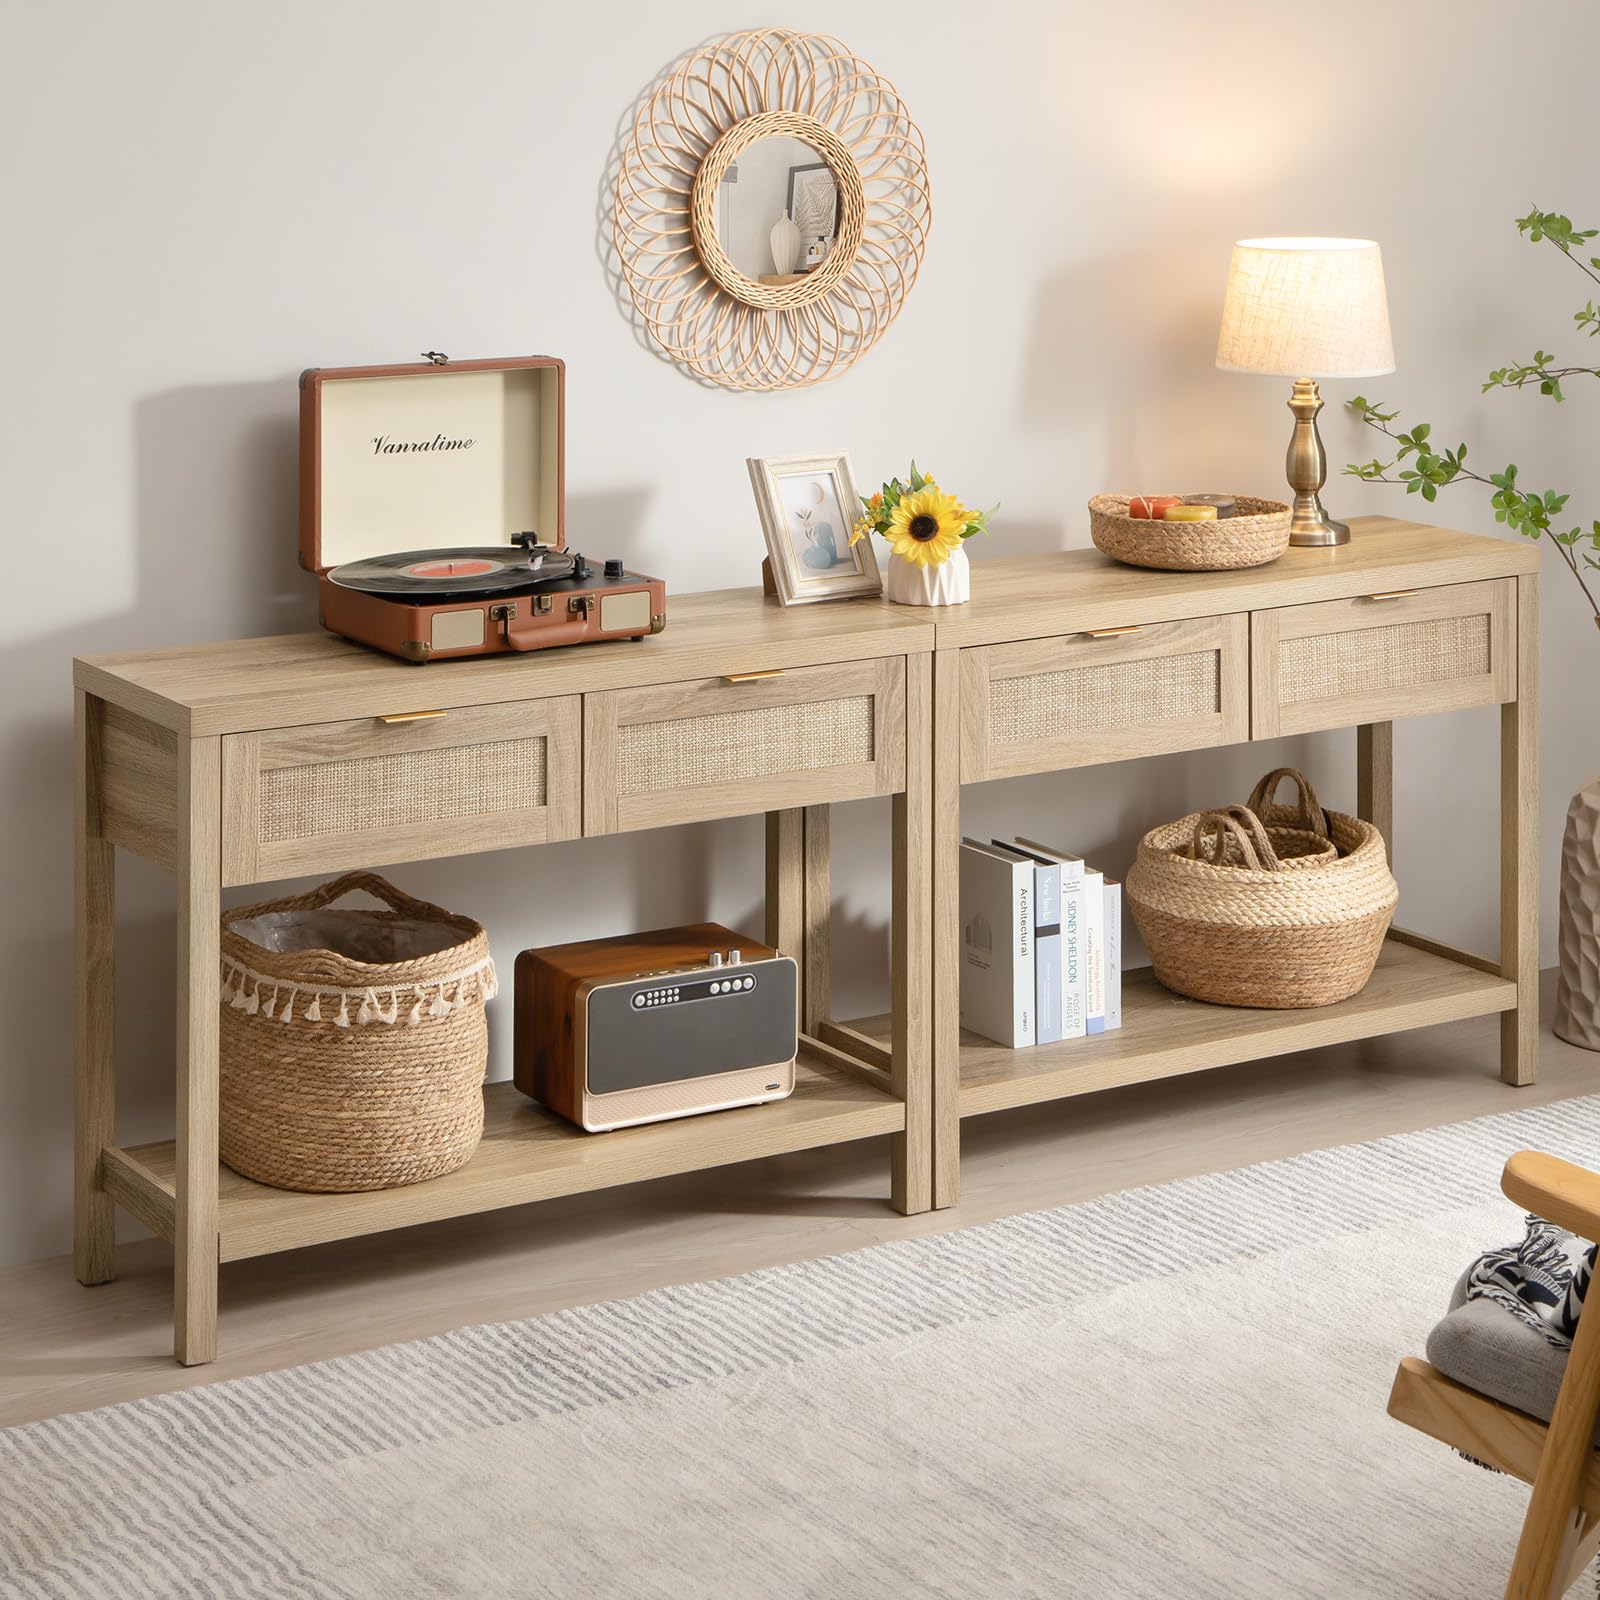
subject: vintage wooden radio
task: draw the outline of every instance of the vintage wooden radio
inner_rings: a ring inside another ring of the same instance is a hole
[[[564,363],[545,356],[453,362],[435,352],[419,364],[307,371],[301,378],[300,560],[318,575],[320,619],[329,630],[415,663],[650,635],[666,626],[665,584],[627,570],[619,557],[594,560],[568,550],[564,517]]]
[[[613,939],[598,939],[520,952],[515,967],[514,1081],[519,1089],[587,1131],[601,1131],[784,1098],[792,1092],[798,1043],[798,979],[795,959],[715,924],[704,923]]]

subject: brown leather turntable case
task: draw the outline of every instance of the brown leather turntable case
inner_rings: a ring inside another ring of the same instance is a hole
[[[575,578],[537,590],[454,599],[448,593],[396,596],[344,587],[328,578],[330,570],[349,563],[422,552],[512,549],[520,532],[562,551],[567,545],[564,510],[565,367],[558,357],[528,357],[309,370],[300,379],[300,560],[319,577],[320,620],[332,631],[414,662],[643,636],[665,625],[665,588],[661,581],[626,572],[618,560],[579,568]]]

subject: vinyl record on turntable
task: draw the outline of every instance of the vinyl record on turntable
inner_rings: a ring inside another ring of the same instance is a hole
[[[401,552],[341,564],[326,573],[330,581],[348,589],[416,601],[466,599],[525,590],[572,575],[574,558],[565,551],[545,547],[530,554],[516,548],[492,547]]]

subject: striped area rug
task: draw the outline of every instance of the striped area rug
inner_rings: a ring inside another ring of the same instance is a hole
[[[1527,1493],[1386,1419],[1383,1406],[1396,1358],[1419,1349],[1460,1268],[1477,1249],[1521,1236],[1519,1217],[1496,1186],[1507,1153],[1532,1146],[1600,1167],[1600,1096],[1137,1191],[914,1241],[438,1338],[0,1432],[0,1596],[76,1600],[192,1596],[301,1600],[436,1597],[1017,1597],[1129,1600],[1324,1596],[1402,1600],[1500,1594]]]

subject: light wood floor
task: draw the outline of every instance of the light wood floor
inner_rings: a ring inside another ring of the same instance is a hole
[[[0,1270],[0,1426],[416,1338],[473,1323],[509,1319],[949,1229],[1110,1192],[1599,1091],[1600,1056],[1566,1046],[1544,1030],[1538,1084],[1509,1089],[1496,1078],[1498,1023],[1488,1018],[969,1120],[964,1128],[963,1203],[955,1210],[901,1219],[887,1205],[887,1147],[875,1140],[227,1265],[222,1268],[221,1358],[212,1366],[182,1370],[170,1358],[171,1248],[152,1240],[123,1247],[118,1282],[90,1290],[76,1284],[67,1256]]]

